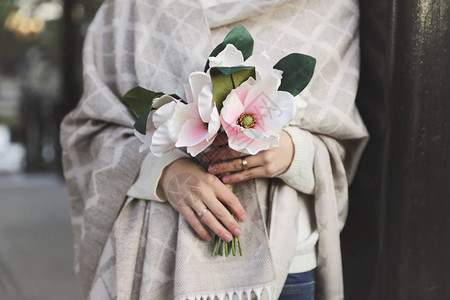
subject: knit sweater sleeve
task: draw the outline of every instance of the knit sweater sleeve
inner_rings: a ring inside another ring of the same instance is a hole
[[[164,168],[176,160],[185,157],[191,157],[180,149],[176,149],[170,152],[164,153],[161,157],[157,157],[151,153],[148,153],[141,166],[140,171],[134,183],[127,192],[127,195],[139,199],[163,202],[167,201],[162,190],[158,184]]]
[[[314,181],[313,165],[315,149],[311,133],[296,126],[287,126],[284,130],[289,134],[292,139],[294,146],[294,157],[290,166],[285,172],[277,176],[277,177],[281,179],[287,184],[297,190],[306,194],[314,195],[315,179]]]

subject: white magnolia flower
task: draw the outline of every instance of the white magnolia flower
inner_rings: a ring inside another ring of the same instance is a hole
[[[176,138],[176,147],[187,147],[187,152],[193,156],[195,156],[207,148],[214,141],[220,127],[220,118],[212,93],[212,85],[210,76],[202,72],[195,72],[190,74],[189,79],[189,85],[185,86],[186,97],[188,104],[186,105],[177,107],[170,122],[170,134],[172,138]]]

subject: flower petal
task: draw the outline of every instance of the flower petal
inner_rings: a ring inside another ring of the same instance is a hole
[[[169,132],[168,123],[166,122],[157,129],[153,135],[150,149],[152,153],[156,156],[160,156],[161,154],[170,150],[174,148],[175,144],[171,139],[169,136]]]
[[[199,94],[205,85],[211,83],[211,79],[209,75],[203,72],[194,72],[189,75],[189,82],[190,92],[191,93],[186,93],[186,99],[188,103],[197,102],[197,101]]]
[[[231,124],[235,124],[238,118],[244,111],[244,107],[240,99],[237,95],[233,90],[227,97],[225,101],[224,100],[224,105],[221,111],[222,117],[227,123]]]
[[[257,129],[268,127],[273,131],[280,132],[293,118],[293,114],[296,112],[294,98],[290,93],[282,91],[277,91],[275,101],[266,103],[267,105],[264,109],[265,113],[261,114],[259,121],[255,127]]]
[[[208,134],[206,138],[208,141],[212,138],[214,138],[218,131],[219,131],[221,122],[220,121],[220,117],[218,113],[217,109],[214,105],[214,107],[210,115],[210,121],[208,124]]]
[[[273,65],[270,60],[269,56],[268,56],[266,51],[265,51],[260,54],[256,54],[249,57],[244,63],[246,65],[250,66],[254,66],[256,70],[257,80],[264,78],[268,76],[273,76],[281,80],[283,71],[278,70],[273,68]]]
[[[205,85],[201,91],[198,95],[198,108],[199,114],[203,122],[208,123],[211,119],[210,120],[210,115],[212,112],[213,108],[215,105],[212,92],[212,84],[210,83],[206,85]]]
[[[198,112],[197,103],[181,104],[177,105],[171,119],[168,121],[169,125],[169,134],[172,140],[175,141],[177,140],[183,125],[188,119],[200,119]]]
[[[258,103],[274,101],[276,92],[282,81],[272,76],[271,76],[255,81],[248,93],[244,103],[245,111],[250,107],[256,103],[253,102],[257,101]]]
[[[241,131],[231,130],[225,130],[227,134],[228,138],[228,145],[231,149],[249,154],[254,155],[261,151],[269,148],[272,143],[265,141],[256,140],[249,137]]]
[[[209,63],[210,67],[229,67],[236,66],[243,63],[244,61],[242,53],[232,44],[227,44],[224,50],[219,53],[216,57],[209,57]]]
[[[187,147],[187,152],[192,155],[191,156],[195,157],[196,156],[203,151],[212,144],[214,140],[217,135],[217,132],[209,141],[205,140],[196,145]]]
[[[204,140],[208,134],[208,130],[205,127],[203,122],[199,119],[188,119],[183,125],[181,130],[178,136],[178,139],[176,143],[176,147],[192,146],[197,144]]]
[[[175,109],[176,104],[177,105],[178,101],[171,101],[171,102],[164,104],[151,114],[153,123],[156,129],[157,128],[159,127],[170,119],[174,113]]]

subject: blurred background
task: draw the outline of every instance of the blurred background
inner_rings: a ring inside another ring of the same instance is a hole
[[[0,300],[30,299],[34,300],[81,299],[72,267],[73,257],[69,208],[67,194],[61,175],[59,135],[59,124],[64,115],[74,107],[82,92],[81,71],[81,54],[83,39],[88,25],[102,1],[97,0],[0,0]]]

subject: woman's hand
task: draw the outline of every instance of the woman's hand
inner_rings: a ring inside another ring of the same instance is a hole
[[[232,235],[239,236],[243,231],[225,206],[226,205],[241,222],[245,221],[246,217],[245,211],[235,194],[215,176],[204,171],[194,162],[186,157],[175,161],[165,168],[160,180],[160,185],[164,192],[167,199],[174,209],[184,216],[188,222],[199,235],[204,239],[209,241],[213,238],[204,225],[205,224],[217,235],[224,240],[228,242],[232,240]],[[203,212],[206,207],[208,210],[200,219],[198,215]]]
[[[227,136],[223,133],[217,137],[212,145],[218,148],[203,155],[203,160],[207,163],[228,160],[225,162],[221,162],[210,165],[207,172],[215,175],[222,174],[226,174],[222,179],[223,183],[234,183],[248,180],[252,178],[267,177],[271,178],[285,172],[290,166],[294,156],[294,144],[289,134],[281,130],[279,145],[260,152],[255,155],[251,155],[233,150],[227,146]],[[246,161],[248,169],[245,169],[243,161],[244,157]],[[233,174],[227,174],[231,172],[238,172]]]

